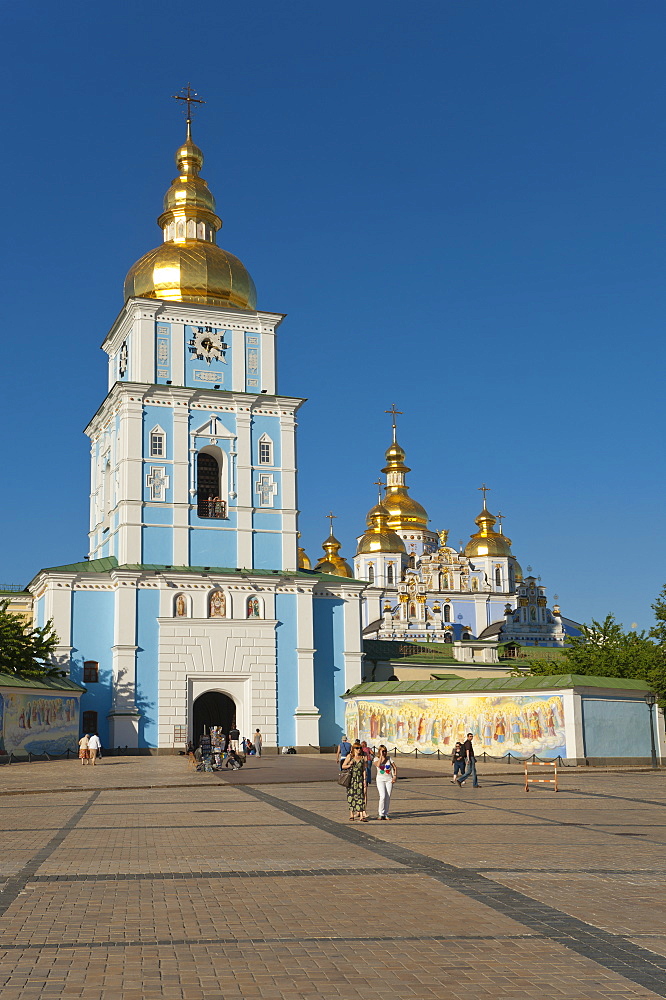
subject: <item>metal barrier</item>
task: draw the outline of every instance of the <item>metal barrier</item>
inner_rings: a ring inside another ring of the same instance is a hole
[[[549,783],[554,785],[554,791],[558,792],[558,779],[557,762],[524,761],[525,787],[525,791],[529,793],[529,783]],[[554,777],[550,779],[531,777],[529,776],[528,767],[541,766],[554,768]]]

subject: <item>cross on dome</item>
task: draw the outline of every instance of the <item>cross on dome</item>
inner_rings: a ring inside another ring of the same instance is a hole
[[[491,491],[484,482],[482,485],[479,489],[483,494],[483,502],[484,510],[486,507],[486,498],[487,492]]]
[[[333,533],[333,520],[337,518],[337,515],[334,515],[333,512],[329,512],[329,514],[325,516],[329,519],[330,523],[330,534],[332,537]]]
[[[402,411],[398,411],[394,402],[391,409],[385,411],[385,413],[393,415],[392,416],[393,443],[396,443],[396,415],[403,415]]]
[[[372,484],[378,487],[378,502],[381,503],[382,499],[382,490],[384,486],[383,480],[379,479]]]
[[[192,89],[189,81],[186,87],[182,87],[180,95],[172,95],[174,99],[185,102],[187,106],[186,111],[187,138],[191,138],[192,104],[202,104],[207,102],[199,98],[197,92]]]

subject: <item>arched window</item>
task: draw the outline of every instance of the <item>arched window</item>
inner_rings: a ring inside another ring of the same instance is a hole
[[[200,452],[197,457],[197,512],[199,517],[206,518],[226,518],[226,503],[220,499],[220,469],[217,459],[212,455],[206,452]]]
[[[501,571],[500,567],[496,567],[495,572],[495,583],[498,588],[501,587],[502,580],[501,577]]]
[[[175,597],[174,604],[174,616],[180,618],[188,617],[188,599],[184,594],[179,594]]]
[[[531,606],[530,611],[530,621],[536,621],[537,619],[536,608]]]
[[[444,607],[444,622],[450,622],[451,620],[451,609],[450,605],[446,604]]]
[[[221,590],[214,590],[209,596],[208,607],[209,617],[212,618],[217,617],[222,618],[226,617],[226,596]]]
[[[394,584],[394,564],[389,562],[387,569],[387,584],[391,585]]]
[[[92,734],[97,732],[98,720],[98,713],[95,711],[85,711],[82,715],[82,729],[83,733]]]
[[[415,568],[416,564],[416,555],[412,553],[409,557],[409,567],[411,568]]]
[[[464,632],[462,636],[463,641],[467,641],[471,639],[471,634],[468,632]]]
[[[409,604],[409,617],[414,618],[416,617],[416,607],[414,603]]]
[[[375,574],[374,573],[374,568],[373,564],[369,564],[368,567],[368,582],[370,583],[374,583]]]

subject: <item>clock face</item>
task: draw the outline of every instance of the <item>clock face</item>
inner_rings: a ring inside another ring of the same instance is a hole
[[[211,327],[194,327],[192,331],[193,335],[188,341],[190,354],[198,360],[202,360],[210,364],[213,360],[226,362],[226,352],[229,348],[229,344],[225,343],[222,331],[216,330]]]

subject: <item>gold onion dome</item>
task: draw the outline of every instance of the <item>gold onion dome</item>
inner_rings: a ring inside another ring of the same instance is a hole
[[[511,556],[511,540],[501,533],[493,530],[497,519],[488,511],[484,500],[484,507],[475,520],[480,530],[472,535],[464,550],[464,554],[469,557],[480,556]]]
[[[216,245],[216,234],[223,224],[215,212],[215,200],[206,183],[198,174],[203,164],[203,152],[192,142],[189,123],[186,141],[176,152],[176,161],[179,173],[164,197],[164,211],[157,221],[164,233],[164,243],[146,254],[132,266],[125,280],[125,299],[136,297],[215,305],[252,311],[256,309],[256,291],[253,280],[239,259]]]
[[[422,530],[427,528],[429,518],[424,507],[408,495],[408,488],[405,483],[405,475],[412,470],[404,464],[405,452],[394,438],[393,442],[386,452],[386,465],[382,470],[387,476],[386,494],[382,502],[389,514],[388,526],[391,530],[398,531]]]
[[[351,578],[353,575],[351,568],[347,562],[342,558],[338,554],[342,544],[335,537],[331,529],[330,535],[321,546],[326,554],[320,558],[315,567],[315,571],[332,575]]]
[[[356,555],[382,552],[391,553],[406,553],[404,543],[398,534],[388,527],[389,517],[389,512],[383,503],[379,503],[369,511],[367,519],[368,528],[359,541]]]

